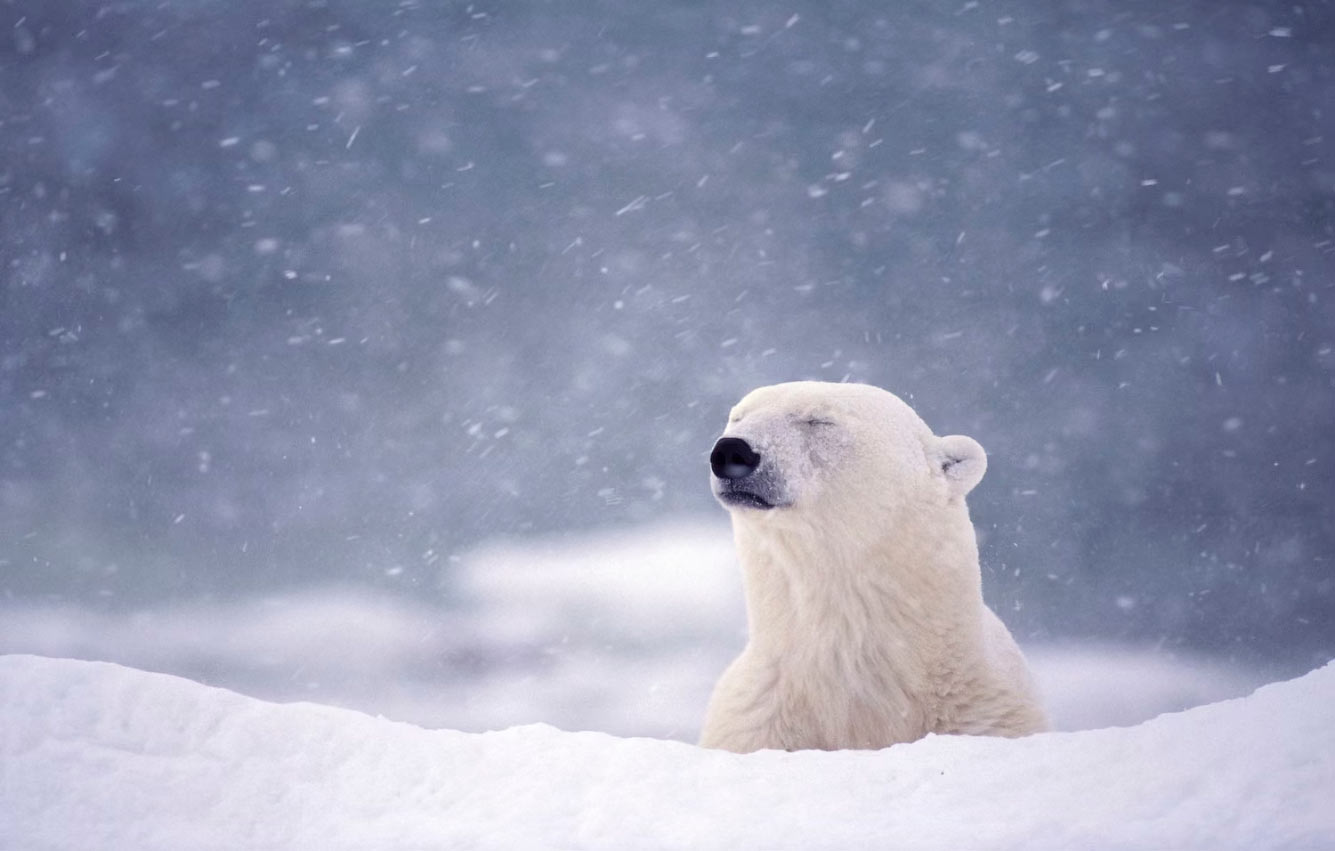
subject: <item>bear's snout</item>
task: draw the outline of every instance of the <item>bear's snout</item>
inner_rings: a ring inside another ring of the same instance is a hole
[[[723,437],[717,441],[710,455],[710,463],[713,474],[720,479],[732,481],[745,478],[753,473],[760,464],[761,457],[745,440],[734,437]]]

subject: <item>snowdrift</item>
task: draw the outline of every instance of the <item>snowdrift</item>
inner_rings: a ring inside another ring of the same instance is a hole
[[[1135,727],[1039,735],[1022,741],[939,736],[878,752],[725,754],[672,742],[526,726],[488,734],[429,730],[341,709],[310,704],[272,704],[178,678],[102,663],[14,655],[0,658],[0,848],[720,848],[994,848],[1161,847],[1266,848],[1335,846],[1335,727],[1335,664],[1241,698],[1157,718]]]

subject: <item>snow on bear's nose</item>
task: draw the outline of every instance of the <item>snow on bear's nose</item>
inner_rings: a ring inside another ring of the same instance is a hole
[[[734,437],[723,437],[717,441],[710,455],[710,463],[713,474],[720,479],[729,480],[736,480],[745,478],[753,473],[760,463],[761,457],[745,440]]]

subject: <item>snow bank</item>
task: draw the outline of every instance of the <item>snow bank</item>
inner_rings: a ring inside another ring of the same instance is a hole
[[[272,704],[184,680],[107,664],[24,656],[0,656],[0,848],[720,848],[985,848],[1170,847],[1251,848],[1330,846],[1335,838],[1335,729],[1328,716],[1335,699],[1335,665],[1237,699],[1158,718],[1132,728],[1041,735],[1022,740],[936,737],[878,752],[724,754],[677,743],[533,726],[480,734],[427,730],[336,708],[307,704]]]

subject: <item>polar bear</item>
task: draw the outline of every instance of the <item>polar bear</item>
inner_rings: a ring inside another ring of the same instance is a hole
[[[748,644],[717,682],[707,712],[700,744],[731,751],[874,748],[915,740],[930,733],[1018,736],[1046,729],[1046,719],[1022,654],[1005,626],[983,602],[977,545],[964,497],[983,477],[987,457],[977,441],[962,435],[936,436],[910,406],[891,393],[868,385],[795,381],[756,389],[737,404],[710,456],[713,494],[731,513],[735,544],[743,572],[748,618]]]

